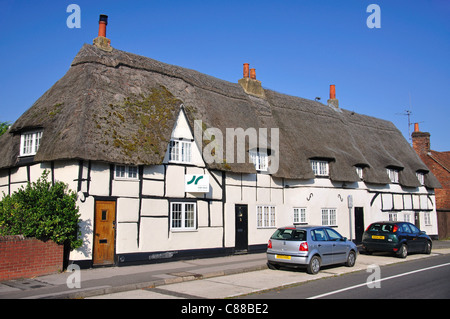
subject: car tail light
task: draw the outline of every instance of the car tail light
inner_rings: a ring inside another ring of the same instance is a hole
[[[366,229],[365,231],[368,231],[371,226],[371,223]]]
[[[308,251],[308,243],[306,242],[304,242],[300,244],[299,251]]]
[[[398,228],[398,226],[396,225],[393,226],[393,231],[394,233],[397,232]]]
[[[272,243],[270,239],[268,243],[268,248],[271,249],[272,247]]]

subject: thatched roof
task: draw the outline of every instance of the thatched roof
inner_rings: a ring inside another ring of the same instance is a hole
[[[225,133],[227,128],[273,128],[279,128],[279,169],[273,176],[291,179],[309,179],[314,177],[309,160],[313,158],[330,159],[330,178],[334,181],[354,182],[359,180],[354,165],[365,166],[365,182],[380,184],[389,183],[385,167],[393,166],[401,169],[400,185],[411,187],[420,186],[414,172],[428,169],[392,123],[341,109],[335,109],[314,101],[264,90],[265,99],[247,94],[239,84],[225,81],[188,69],[163,63],[147,58],[115,49],[111,52],[105,52],[92,45],[85,44],[74,59],[68,72],[13,124],[9,132],[0,137],[0,169],[18,165],[20,132],[32,128],[44,128],[41,145],[33,160],[39,162],[63,159],[80,159],[138,165],[149,165],[162,163],[181,104],[183,104],[192,129],[196,120],[202,120],[205,128],[219,128]],[[254,165],[250,164],[209,164],[209,168],[245,173],[255,173]],[[426,180],[429,187],[439,187],[439,183],[430,172]]]

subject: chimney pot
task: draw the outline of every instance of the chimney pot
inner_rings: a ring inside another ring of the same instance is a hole
[[[108,17],[109,16],[101,14],[99,20],[99,29],[98,36],[105,37],[106,37],[106,28],[108,20]]]
[[[336,99],[336,96],[335,85],[330,85],[330,99]]]
[[[250,69],[250,78],[254,80],[256,80],[256,72],[255,68],[251,68],[253,69]]]
[[[420,132],[419,127],[419,123],[414,123],[414,132]]]
[[[245,78],[249,78],[249,63],[244,63],[243,73],[243,77]]]

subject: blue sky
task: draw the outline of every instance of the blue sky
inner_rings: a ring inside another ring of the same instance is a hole
[[[73,59],[84,43],[91,43],[97,35],[99,14],[109,14],[107,34],[115,48],[149,57],[164,62],[190,68],[232,82],[242,77],[242,64],[246,62],[256,69],[256,75],[264,87],[284,93],[311,99],[319,96],[324,104],[328,98],[330,84],[334,84],[341,108],[392,121],[408,139],[407,117],[401,114],[410,109],[412,113],[411,122],[420,122],[420,129],[431,133],[431,148],[438,151],[450,151],[449,127],[450,107],[450,0],[317,0],[247,1],[243,0],[209,1],[115,1],[111,0],[81,1],[28,1],[0,0],[0,120],[13,122],[24,112],[48,89],[67,72]],[[81,28],[69,29],[65,23],[70,14],[65,11],[71,3],[81,6]],[[366,21],[370,14],[365,11],[371,3],[378,4],[381,10],[381,28],[368,29]]]

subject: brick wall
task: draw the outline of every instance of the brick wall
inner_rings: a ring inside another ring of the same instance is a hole
[[[0,281],[22,278],[29,278],[61,271],[63,267],[63,245],[58,245],[51,241],[44,242],[33,238],[26,238],[22,236],[0,236]]]

